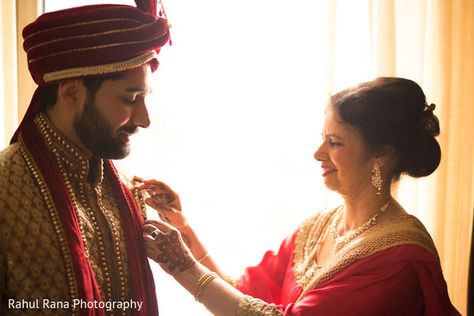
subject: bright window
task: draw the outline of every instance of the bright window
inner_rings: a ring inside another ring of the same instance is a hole
[[[324,109],[329,93],[372,78],[368,1],[312,1],[248,0],[234,1],[212,0],[168,0],[165,4],[172,26],[173,46],[165,46],[160,54],[160,66],[155,75],[155,91],[149,107],[152,124],[150,128],[139,133],[132,141],[132,155],[117,164],[128,173],[165,181],[180,194],[185,213],[212,255],[229,275],[238,276],[246,266],[257,264],[266,249],[277,249],[283,238],[292,233],[303,220],[317,210],[338,204],[338,198],[324,188],[318,163],[314,161],[313,154],[319,144]],[[161,315],[207,315],[206,311],[154,264]],[[46,11],[101,1],[65,0],[61,1],[46,0]],[[335,37],[329,37],[327,12],[332,5],[338,5],[338,26]],[[134,1],[112,1],[132,5]]]

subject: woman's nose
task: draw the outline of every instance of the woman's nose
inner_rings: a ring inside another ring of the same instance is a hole
[[[315,160],[319,161],[323,161],[327,159],[327,153],[325,150],[325,144],[323,141],[319,147],[318,147],[313,156]]]

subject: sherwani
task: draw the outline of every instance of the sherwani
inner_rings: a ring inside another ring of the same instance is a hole
[[[73,270],[71,253],[64,230],[64,224],[58,214],[63,210],[52,207],[51,197],[53,189],[49,191],[34,159],[24,143],[20,141],[11,145],[0,153],[0,315],[69,315],[79,313],[79,309],[74,309],[72,305],[82,287]],[[113,184],[114,178],[109,169],[105,169],[103,160],[94,161],[97,175],[92,181],[88,178],[90,162],[81,151],[56,129],[43,113],[35,118],[36,126],[49,151],[53,154],[54,159],[67,190],[67,197],[72,204],[76,215],[84,250],[85,259],[89,262],[102,302],[123,302],[131,300],[130,288],[132,280],[123,225],[130,225],[120,214],[116,191]],[[133,314],[136,310],[130,309],[122,310],[106,310],[106,314],[123,315]],[[144,206],[138,194],[134,194],[144,217]],[[50,307],[56,302],[64,305]],[[141,260],[146,262],[146,257]]]

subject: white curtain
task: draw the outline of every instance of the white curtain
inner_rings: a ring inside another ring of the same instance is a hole
[[[1,63],[0,80],[0,115],[1,119],[0,138],[0,144],[3,149],[8,142],[8,137],[12,134],[17,123],[17,92],[17,79],[16,58],[17,60],[16,51],[17,51],[15,1],[3,1],[0,6],[1,14],[2,40],[0,44]]]
[[[319,209],[336,206],[340,201],[337,196],[327,191],[321,181],[319,166],[311,157],[319,142],[325,103],[330,94],[348,86],[380,76],[400,76],[415,80],[424,88],[428,101],[437,104],[435,112],[440,117],[442,133],[439,139],[443,150],[442,164],[434,175],[422,180],[405,179],[395,188],[398,198],[408,211],[423,221],[434,238],[439,251],[451,298],[461,313],[465,314],[468,253],[474,196],[474,137],[473,81],[474,71],[474,2],[470,0],[331,0],[312,1],[250,0],[233,1],[211,0],[165,1],[172,24],[173,45],[162,49],[160,66],[156,74],[155,93],[150,102],[152,126],[135,137],[130,157],[119,163],[128,173],[165,180],[180,193],[186,215],[224,270],[237,277],[245,266],[257,264],[266,249],[276,249],[283,238],[292,232],[303,219]],[[161,315],[207,315],[206,311],[168,277],[155,268]],[[16,91],[4,70],[0,118],[3,123],[1,139],[9,138],[32,90],[23,88],[24,81],[19,79],[22,101],[15,96]],[[81,4],[80,0],[57,1],[47,0],[46,9],[51,10]],[[2,38],[3,65],[13,65],[5,48],[12,49],[13,36]],[[9,15],[8,1],[2,1],[2,28]],[[134,4],[126,0],[114,2]],[[22,105],[16,110],[17,100]],[[23,76],[26,69],[19,69]]]

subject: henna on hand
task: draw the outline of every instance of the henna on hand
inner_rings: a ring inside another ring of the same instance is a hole
[[[180,211],[181,207],[179,196],[167,185],[162,182],[155,180],[144,180],[135,176],[136,183],[135,188],[139,190],[143,190],[147,192],[151,200],[155,206],[161,207],[165,207],[173,209]]]
[[[185,217],[181,211],[181,205],[179,197],[171,188],[162,182],[155,180],[144,180],[135,176],[135,189],[147,193],[148,198],[145,199],[144,203],[156,210],[161,220],[165,221],[180,230],[184,227],[188,225]]]
[[[195,262],[185,247],[180,240],[178,232],[174,230],[167,234],[160,233],[156,238],[157,247],[160,252],[155,259],[163,268],[167,270],[171,273],[177,269],[182,272],[187,270],[191,268],[195,265]]]
[[[168,192],[161,192],[157,193],[154,193],[150,194],[151,198],[158,204],[167,205],[172,203],[177,198],[172,193]]]

